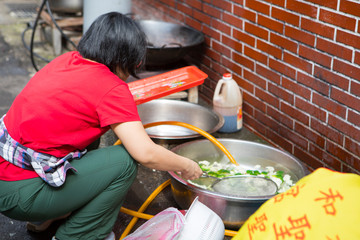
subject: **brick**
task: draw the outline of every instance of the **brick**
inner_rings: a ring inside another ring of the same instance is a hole
[[[274,57],[278,59],[281,59],[282,54],[282,50],[279,48],[275,46],[271,45],[266,42],[263,41],[259,39],[257,42],[257,49],[258,49],[269,54]]]
[[[221,58],[221,62],[227,69],[228,67],[229,71],[234,73],[241,74],[242,70],[242,66],[233,61],[230,60],[224,57]]]
[[[350,111],[348,111],[348,115],[347,119],[348,121],[356,126],[360,126],[360,114],[355,112],[355,111],[348,110]]]
[[[288,0],[286,5],[287,9],[303,14],[313,18],[316,18],[318,9],[318,7],[313,5],[308,4],[303,1],[289,0]]]
[[[360,175],[360,170],[357,170],[350,166],[346,164],[343,164],[342,167],[342,172],[353,173]]]
[[[327,142],[326,150],[330,153],[346,163],[350,165],[355,168],[355,169],[360,170],[360,160],[352,155],[350,153],[340,146],[329,141],[330,142]]]
[[[269,67],[274,70],[285,75],[286,76],[291,77],[289,78],[295,79],[296,73],[295,69],[291,67],[286,64],[285,64],[281,61],[280,61],[273,59],[270,58],[269,61]]]
[[[264,14],[269,15],[270,11],[270,5],[268,4],[263,3],[263,1],[250,0],[246,0],[246,7],[247,7],[257,12],[259,12]]]
[[[200,23],[202,22],[197,21],[192,18],[189,17],[185,17],[185,24],[189,25],[189,26],[194,28],[197,29],[201,29],[202,24]]]
[[[264,114],[264,112],[259,111],[255,111],[254,114],[255,119],[260,122],[260,123],[265,125],[267,129],[268,128],[273,129],[274,131],[278,131],[275,129],[277,129],[279,125],[278,121],[274,120],[270,115],[266,114]]]
[[[262,26],[266,28],[279,33],[283,33],[284,25],[284,23],[282,23],[276,20],[274,20],[268,17],[262,15],[258,15],[257,23]]]
[[[218,61],[216,62],[220,62],[221,58],[221,54],[219,52],[215,51],[211,48],[207,48],[205,51],[205,55],[213,60]]]
[[[268,89],[269,93],[270,93],[276,96],[280,99],[289,103],[289,104],[293,104],[294,102],[294,94],[285,90],[279,86],[275,85],[274,84],[269,82],[268,85]]]
[[[280,20],[288,24],[294,25],[295,26],[299,26],[300,21],[300,17],[299,16],[288,11],[280,8],[272,7],[272,9],[271,16],[276,19]]]
[[[286,139],[284,138],[279,134],[278,134],[271,130],[273,129],[268,129],[268,131],[266,131],[266,135],[269,140],[275,143],[276,143],[276,147],[278,147],[286,151],[291,153],[293,148],[293,144]]]
[[[303,57],[314,62],[319,64],[325,67],[330,68],[331,66],[331,57],[325,54],[313,49],[306,46],[300,45],[299,48],[299,56]]]
[[[357,67],[348,63],[339,60],[334,58],[333,69],[334,70],[344,74],[345,75],[355,79],[360,80],[360,68]]]
[[[222,11],[219,9],[212,6],[208,4],[203,4],[202,8],[204,13],[217,19],[220,19],[222,15]]]
[[[230,25],[227,24],[223,22],[216,19],[212,19],[211,24],[211,29],[214,31],[220,32],[225,34],[227,35],[231,35],[231,29]]]
[[[162,16],[160,17],[164,20],[162,21],[168,21],[170,22],[176,19],[180,22],[183,23],[186,21],[186,16],[185,14],[174,9],[168,9],[165,11],[167,15],[163,16],[163,14],[158,13],[158,17]],[[156,17],[155,15],[154,17]]]
[[[285,7],[285,0],[264,0],[262,1],[268,2],[274,5],[277,5],[281,7]]]
[[[255,96],[262,100],[266,103],[275,107],[276,108],[280,107],[279,106],[279,99],[268,93],[268,92],[258,88],[256,88],[255,91]]]
[[[357,141],[360,141],[360,130],[356,128],[351,124],[337,117],[330,114],[329,113],[328,121],[329,125],[334,128],[347,135],[347,136],[352,138]]]
[[[352,61],[352,55],[353,51],[351,49],[344,47],[341,45],[321,38],[317,38],[317,41],[316,48],[320,50],[348,61]]]
[[[307,88],[299,84],[295,81],[290,79],[285,78],[287,77],[282,77],[282,83],[281,85],[286,89],[293,93],[295,93],[296,96],[300,96],[308,100],[310,99],[311,95],[311,91]]]
[[[298,45],[298,43],[289,39],[286,38],[280,35],[272,33],[270,33],[270,41],[271,43],[276,45],[291,52],[296,53],[297,53]]]
[[[347,90],[349,89],[350,80],[337,74],[337,73],[321,67],[315,66],[314,71],[314,76],[326,82],[336,86],[342,89]],[[324,94],[327,95],[327,93]]]
[[[244,5],[244,0],[233,0],[233,2],[237,4]],[[210,2],[211,2],[211,0],[207,0]]]
[[[334,28],[319,22],[314,21],[316,20],[303,18],[301,20],[301,28],[303,29],[311,32],[317,34],[326,38],[333,39],[334,37],[335,30]]]
[[[326,138],[331,140],[339,144],[342,144],[344,140],[344,136],[338,131],[331,127],[327,124],[318,120],[319,119],[311,118],[311,129],[312,129],[320,134],[324,136],[326,136]]]
[[[257,26],[251,23],[247,22],[245,22],[245,32],[246,32],[253,35],[263,39],[268,40],[269,35],[269,31],[263,28]]]
[[[223,21],[224,21],[229,24],[237,28],[242,29],[243,24],[243,20],[241,18],[234,15],[233,14],[223,13]]]
[[[337,171],[341,171],[342,167],[342,163],[340,160],[328,153],[326,151],[324,148],[320,148],[317,146],[311,143],[310,144],[309,149],[309,153],[311,154],[324,163],[324,166],[330,169],[336,170]]]
[[[232,10],[232,3],[228,1],[224,0],[215,0],[217,1],[212,1],[212,3],[214,6],[219,8],[223,10],[224,11],[231,12]]]
[[[286,52],[284,52],[283,61],[294,67],[295,67],[310,74],[311,72],[312,74],[312,67],[313,65],[309,62],[308,61],[301,58],[297,56],[290,54]]]
[[[238,77],[235,75],[233,75],[234,80],[235,80],[240,88],[243,92],[243,93],[246,92],[253,93],[254,91],[255,86],[254,86],[253,82],[247,81],[247,80],[240,77]],[[244,96],[242,97],[244,98]],[[244,101],[244,99],[242,100]]]
[[[177,7],[177,9],[181,12],[190,16],[192,16],[192,8],[190,6],[183,4],[178,4]]]
[[[245,57],[244,56],[237,53],[233,52],[232,59],[237,63],[244,67],[249,69],[253,71],[254,69],[254,61],[252,59]]]
[[[256,66],[256,73],[260,75],[266,79],[270,81],[275,83],[276,84],[280,84],[281,76],[279,74],[275,72],[271,69],[266,68],[258,64]]]
[[[331,94],[331,98],[351,108],[360,112],[360,100],[358,97],[351,95],[347,92],[334,88],[332,88]]]
[[[245,69],[244,70],[244,78],[252,83],[257,86],[265,90],[267,85],[267,81],[252,72]],[[253,91],[252,93],[254,93]]]
[[[266,134],[266,130],[265,126],[258,122],[256,118],[252,118],[248,120],[247,117],[248,117],[245,111],[244,118],[244,125],[250,129],[258,129],[260,130],[253,131],[257,134],[262,134],[260,135],[265,136]]]
[[[307,151],[299,148],[295,146],[293,155],[303,162],[308,165],[313,169],[316,169],[324,166],[324,164],[318,159],[312,155]]]
[[[187,0],[184,2],[190,6],[192,7],[190,8],[195,8],[199,10],[202,10],[202,5],[203,5],[201,1],[197,0]]]
[[[315,46],[315,36],[306,32],[290,26],[285,26],[285,36],[289,37],[300,42],[313,47]]]
[[[328,11],[324,9],[320,9],[319,20],[323,21],[324,22],[338,26],[342,28],[347,29],[354,32],[356,24],[356,20],[353,18],[345,16],[346,15],[339,14],[335,12]]]
[[[352,34],[347,32],[341,31],[343,30],[338,30],[337,33],[336,37],[336,41],[339,42],[346,44],[344,45],[349,45],[357,49],[360,49],[360,36],[357,34]]]
[[[214,40],[219,41],[221,40],[221,33],[219,31],[212,29],[214,28],[209,28],[209,27],[205,25],[201,26],[203,27],[202,30],[203,34],[204,34],[210,37]]]
[[[212,41],[211,48],[212,46],[212,49],[217,51],[220,55],[224,55],[230,58],[231,58],[231,49],[229,48],[225,45],[221,43],[216,41]]]
[[[312,100],[313,104],[314,104],[322,108],[327,110],[332,113],[343,118],[347,117],[346,116],[346,108],[345,106],[338,103],[322,95],[315,93],[313,93],[313,97]],[[320,119],[324,121],[326,120],[322,119]]]
[[[353,139],[346,137],[345,139],[345,143],[344,145],[346,149],[352,153],[357,156],[360,156],[360,144],[359,142],[355,142]]]
[[[296,143],[296,146],[300,147],[304,149],[307,149],[308,145],[308,140],[303,137],[297,133],[293,131],[289,131],[289,129],[285,128],[280,128],[280,130],[279,132],[282,137],[288,140],[293,143]]]
[[[307,75],[303,73],[299,72],[297,74],[297,81],[302,84],[308,87],[313,90],[314,90],[324,95],[328,95],[330,90],[330,86],[322,81],[319,81],[318,79],[311,75]]]
[[[360,96],[360,84],[359,82],[351,81],[350,90],[351,93],[356,96]]]
[[[344,0],[340,1],[340,6],[339,10],[342,12],[354,15],[360,17],[360,5],[358,1],[355,1]]]
[[[255,22],[256,20],[256,13],[247,9],[246,9],[241,6],[235,6],[234,4],[234,13],[235,15],[252,22]]]
[[[309,116],[308,116],[303,112],[295,108],[295,107],[284,102],[280,102],[281,109],[280,107],[281,112],[282,112],[288,115],[292,118],[299,121],[300,122],[306,125],[308,125],[310,120]]]
[[[255,46],[255,38],[252,36],[248,34],[241,31],[239,31],[235,29],[233,29],[233,37],[238,40],[247,44],[253,47]]]
[[[288,116],[281,112],[277,109],[273,108],[267,108],[267,110],[266,114],[275,120],[273,125],[269,125],[270,128],[274,130],[278,133],[280,132],[278,128],[279,126],[280,123],[290,129],[293,129],[294,127],[294,120],[292,119]]]
[[[337,9],[337,6],[338,0],[325,0],[327,1],[321,0],[307,0],[305,1],[311,2],[318,5],[334,9]]]
[[[259,98],[254,97],[253,93],[251,96],[250,94],[248,95],[244,93],[244,102],[248,103],[252,106],[259,111],[265,112],[266,110],[266,105],[264,101],[257,99]],[[245,98],[246,95],[246,100]]]
[[[195,9],[193,9],[193,12],[192,17],[197,20],[208,25],[210,25],[211,21],[211,17],[206,14]]]
[[[356,50],[355,54],[354,63],[358,65],[360,65],[360,52],[357,52]]]
[[[258,51],[245,45],[244,46],[244,55],[245,55],[257,62],[264,63],[262,64],[267,64],[268,56],[262,52],[260,51]]]
[[[322,148],[324,148],[325,144],[325,141],[323,137],[314,131],[312,130],[307,126],[295,122],[295,126],[294,128],[295,132],[296,132],[310,141],[314,143],[318,146]]]
[[[222,44],[223,44],[232,49],[236,51],[241,53],[242,51],[242,46],[243,44],[239,41],[232,38],[227,37],[229,36],[222,35],[222,42],[221,40]]]

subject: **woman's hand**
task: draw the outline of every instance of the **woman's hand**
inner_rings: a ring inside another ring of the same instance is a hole
[[[178,174],[180,174],[182,178],[186,179],[187,180],[193,180],[199,178],[202,174],[203,173],[201,169],[198,164],[195,161],[188,159],[187,158],[188,162],[188,166],[182,171],[178,171]]]

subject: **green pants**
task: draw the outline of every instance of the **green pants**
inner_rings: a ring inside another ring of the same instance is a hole
[[[70,212],[73,212],[64,223],[58,229],[56,233],[56,237],[61,240],[85,239],[88,240],[103,239],[110,233],[118,215],[121,206],[128,190],[136,177],[137,169],[137,165],[122,145],[99,149],[89,152],[79,160],[74,160],[70,163],[77,169],[77,173],[68,173],[65,184],[59,188],[55,188],[48,185],[39,178],[10,182],[0,181],[0,212],[11,218],[23,221],[42,221],[58,217]]]

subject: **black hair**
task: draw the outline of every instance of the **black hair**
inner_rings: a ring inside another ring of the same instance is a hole
[[[124,73],[137,77],[136,72],[145,63],[146,49],[146,36],[137,22],[122,14],[117,12],[111,12],[99,16],[91,25],[79,42],[77,50],[78,50],[82,57],[104,64],[110,69],[110,71],[116,74],[119,68]]]

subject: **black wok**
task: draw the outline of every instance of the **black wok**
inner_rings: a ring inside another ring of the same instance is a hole
[[[190,27],[168,22],[149,20],[141,20],[139,22],[145,33],[147,37],[148,43],[147,47],[146,64],[148,66],[159,66],[168,64],[176,62],[182,59],[185,55],[194,50],[198,47],[203,43],[204,39],[203,33],[200,32]]]

